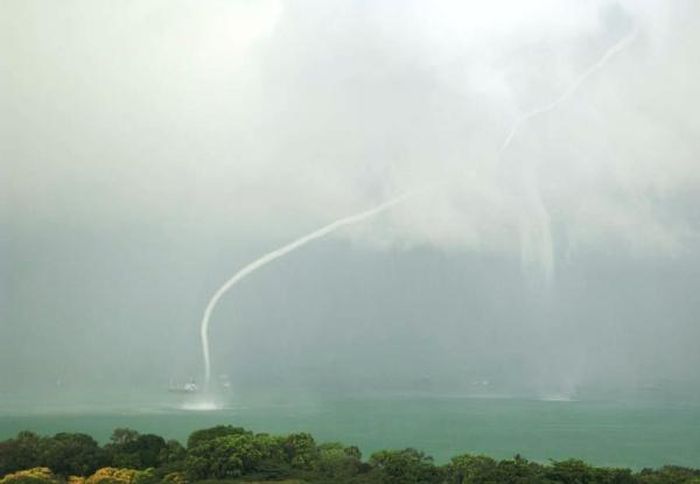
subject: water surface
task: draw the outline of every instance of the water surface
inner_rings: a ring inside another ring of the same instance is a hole
[[[389,398],[367,398],[225,405],[214,411],[195,411],[183,409],[180,401],[172,400],[160,405],[95,405],[33,408],[5,407],[0,418],[0,439],[8,438],[25,429],[47,435],[62,431],[88,433],[104,443],[115,427],[128,427],[184,441],[193,430],[219,424],[240,425],[258,432],[281,433],[308,431],[319,441],[338,441],[359,446],[365,455],[382,448],[416,447],[435,457],[437,462],[445,462],[460,452],[483,453],[504,459],[518,453],[528,458],[540,461],[578,457],[595,464],[639,468],[673,464],[700,467],[700,406],[663,403],[634,404],[614,402],[554,401],[496,398],[394,397]]]

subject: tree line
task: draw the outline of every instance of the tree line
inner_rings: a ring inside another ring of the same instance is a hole
[[[255,433],[240,427],[222,425],[193,432],[184,446],[179,442],[125,428],[115,429],[108,443],[101,447],[91,436],[80,433],[59,433],[53,436],[41,436],[29,431],[20,432],[16,437],[0,442],[0,484],[151,484],[162,483],[183,484],[207,481],[312,483],[401,484],[419,483],[434,484],[496,484],[500,483],[529,484],[656,484],[677,483],[700,484],[700,470],[674,466],[643,470],[636,472],[629,469],[596,467],[577,459],[541,463],[530,461],[518,455],[511,459],[498,460],[482,455],[463,454],[455,457],[446,465],[436,465],[431,457],[415,449],[377,451],[364,461],[358,447],[334,443],[317,443],[309,433],[294,433],[286,435]]]

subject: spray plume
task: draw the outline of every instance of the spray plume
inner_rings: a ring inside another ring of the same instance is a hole
[[[209,388],[211,377],[211,366],[210,349],[208,333],[212,313],[220,299],[232,288],[249,275],[277,259],[313,241],[326,236],[344,227],[358,223],[377,215],[417,195],[435,187],[444,185],[448,182],[442,182],[402,194],[370,209],[337,220],[317,230],[295,240],[258,258],[241,269],[225,282],[211,297],[206,307],[201,321],[200,334],[205,371],[205,389]],[[632,32],[606,51],[602,57],[579,76],[558,98],[546,105],[529,112],[516,119],[504,141],[497,152],[499,156],[508,148],[522,126],[531,119],[555,109],[572,95],[586,79],[603,67],[610,59],[621,51],[633,40],[637,33],[636,27]],[[550,255],[545,258],[546,270],[548,274],[552,272],[551,252],[552,244],[548,226],[548,216],[540,199],[539,208],[545,211],[544,215],[547,220],[547,226],[542,229],[547,236],[546,245]]]

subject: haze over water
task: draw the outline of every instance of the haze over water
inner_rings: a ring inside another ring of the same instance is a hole
[[[243,424],[257,431],[307,430],[322,438],[360,444],[364,451],[401,445],[422,448],[442,460],[461,450],[505,456],[518,452],[535,459],[577,456],[602,464],[640,466],[673,463],[700,466],[700,350],[700,240],[700,171],[699,4],[691,0],[486,2],[234,2],[147,1],[116,4],[78,0],[62,2],[8,0],[0,10],[0,440],[24,428],[45,432],[83,430],[104,440],[113,426],[129,426],[183,439],[192,429],[215,423]],[[204,378],[199,325],[208,300],[241,267],[323,227],[380,206],[406,193],[412,196],[339,228],[260,268],[220,298],[208,324],[215,411],[201,412],[167,389]]]

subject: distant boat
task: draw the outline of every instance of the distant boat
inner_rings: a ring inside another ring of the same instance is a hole
[[[231,388],[231,384],[229,380],[228,375],[224,374],[220,374],[218,377],[219,385],[220,388],[225,391],[229,391]]]
[[[185,383],[181,385],[179,384],[174,384],[171,380],[168,391],[172,393],[189,394],[195,393],[199,392],[199,386],[195,383],[194,379],[191,379],[190,382]]]

